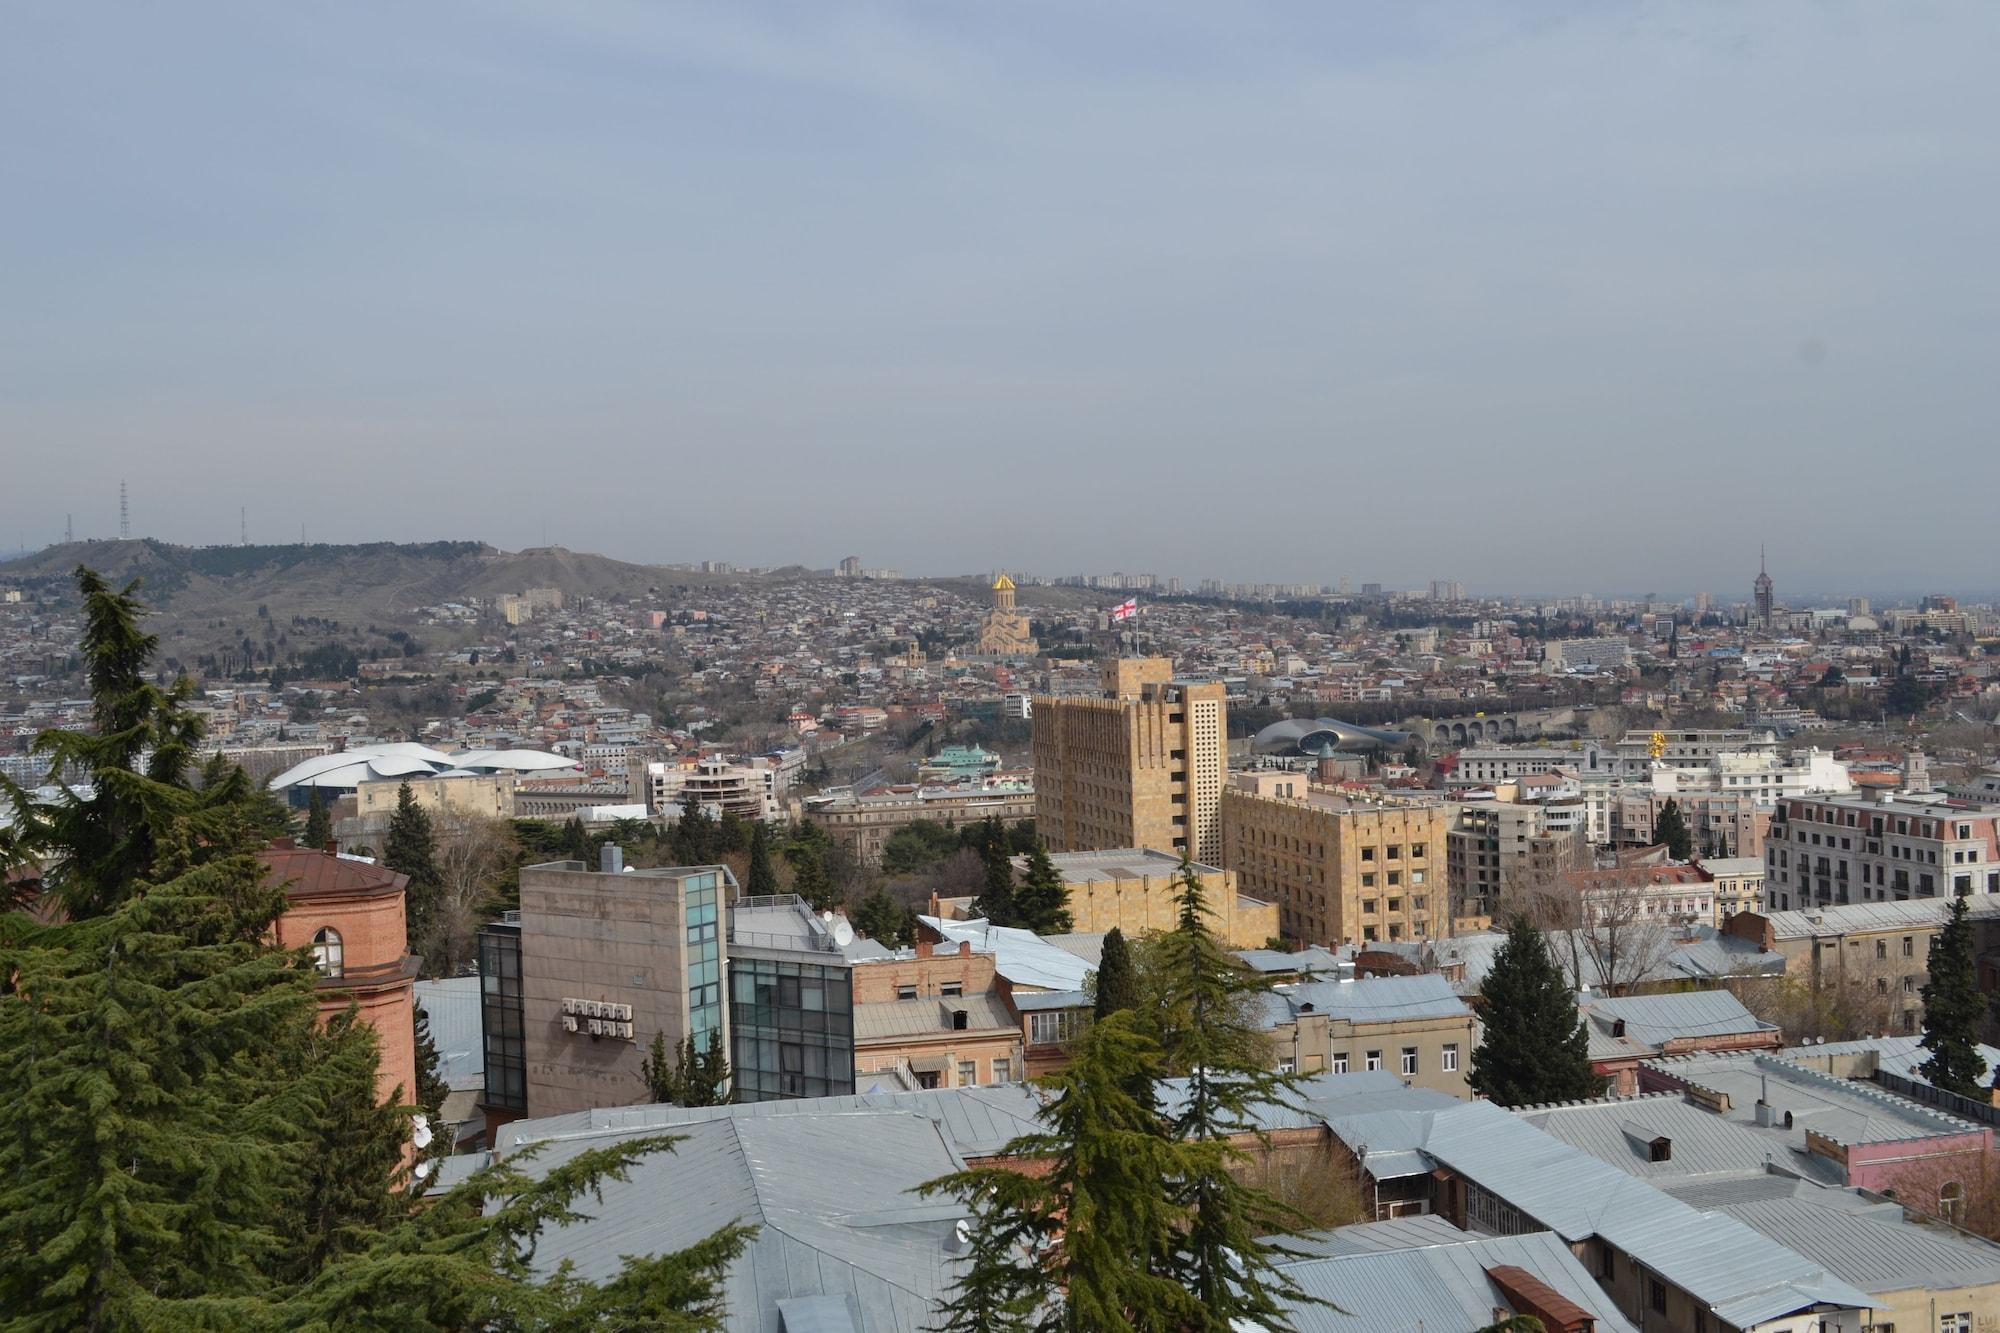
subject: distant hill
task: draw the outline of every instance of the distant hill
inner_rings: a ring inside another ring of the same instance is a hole
[[[239,617],[265,605],[273,617],[314,616],[350,623],[402,619],[418,606],[545,587],[560,588],[565,596],[644,597],[655,590],[718,585],[730,577],[630,563],[553,546],[509,553],[478,542],[378,543],[355,545],[308,544],[188,547],[147,539],[65,543],[0,565],[0,580],[62,599],[73,590],[73,569],[84,563],[118,583],[140,578],[144,600],[171,620]]]

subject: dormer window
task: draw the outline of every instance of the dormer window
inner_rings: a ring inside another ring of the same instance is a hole
[[[343,976],[343,945],[340,933],[331,927],[323,927],[313,935],[311,950],[314,963],[324,975],[334,979]]]

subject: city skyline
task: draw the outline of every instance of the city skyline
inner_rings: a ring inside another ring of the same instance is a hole
[[[1240,571],[1259,580],[1424,580],[1455,568],[1495,587],[1684,585],[1734,593],[1757,540],[1788,552],[1780,587],[1873,590],[1990,583],[1984,502],[2000,472],[1983,361],[1997,293],[1984,255],[1996,91],[1980,57],[2000,31],[1991,8],[1544,6],[1476,14],[1426,5],[1356,11],[1090,6],[1055,11],[559,9],[397,11],[325,11],[243,6],[97,22],[88,5],[27,12],[0,63],[1,134],[22,202],[0,226],[0,258],[15,276],[0,382],[12,464],[0,531],[38,545],[62,527],[111,532],[110,478],[131,484],[135,529],[182,541],[253,539],[405,540],[456,527],[512,549],[549,541],[655,562],[698,552],[816,566],[854,548],[893,568],[996,567],[1031,549],[1039,566]],[[1196,496],[1215,496],[1200,522],[1157,522]]]

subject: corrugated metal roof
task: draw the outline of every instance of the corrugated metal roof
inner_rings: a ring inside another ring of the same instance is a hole
[[[1836,1077],[1767,1053],[1706,1053],[1648,1060],[1647,1066],[1704,1089],[1728,1094],[1730,1109],[1720,1115],[1801,1148],[1808,1129],[1841,1144],[1887,1142],[1973,1132],[1979,1128],[1970,1122],[1894,1094],[1872,1084]],[[1779,1124],[1768,1128],[1754,1126],[1754,1107],[1762,1097],[1779,1113]],[[1782,1123],[1786,1112],[1793,1118],[1789,1130]]]
[[[1845,1192],[1800,1184],[1789,1197],[1748,1199],[1728,1204],[1723,1211],[1790,1249],[1813,1259],[1860,1288],[1877,1294],[1914,1289],[1946,1290],[2000,1283],[2000,1249],[1969,1237],[1905,1221],[1899,1205],[1872,1205]]]
[[[1592,1029],[1592,1053],[1595,1058],[1600,1035],[1608,1049],[1619,1040],[1611,1035],[1611,1024],[1623,1020],[1626,1038],[1658,1052],[1670,1039],[1779,1032],[1777,1026],[1757,1020],[1730,991],[1724,990],[1675,992],[1638,996],[1590,998],[1582,1006]]]
[[[1777,940],[1895,929],[1934,927],[1941,924],[1950,911],[1951,897],[1938,897],[1894,902],[1849,904],[1765,913]],[[1972,917],[2000,914],[2000,897],[1975,896],[1965,900]]]
[[[473,976],[416,981],[413,1000],[428,1018],[431,1039],[437,1052],[441,1076],[452,1090],[482,1089],[484,1046],[481,1012],[481,977]]]
[[[1599,1235],[1736,1325],[1748,1325],[1820,1302],[1866,1308],[1868,1296],[1724,1214],[1705,1214],[1487,1103],[1473,1103],[1431,1113],[1422,1151],[1571,1242]]]
[[[1903,1036],[1886,1035],[1843,1042],[1826,1042],[1780,1049],[1776,1054],[1787,1059],[1808,1060],[1820,1057],[1840,1057],[1872,1052],[1877,1056],[1878,1068],[1926,1084],[1930,1082],[1919,1069],[1930,1057],[1930,1052],[1921,1046],[1921,1035]],[[1976,1046],[1989,1071],[2000,1071],[2000,1049],[1981,1043]]]
[[[1297,1333],[1473,1333],[1494,1323],[1494,1310],[1509,1307],[1506,1297],[1488,1276],[1487,1269],[1510,1265],[1524,1270],[1595,1316],[1598,1333],[1635,1333],[1632,1326],[1561,1241],[1546,1231],[1506,1237],[1462,1236],[1458,1241],[1306,1259],[1286,1264],[1285,1271],[1307,1294],[1328,1304],[1295,1307],[1287,1312]]]
[[[960,997],[878,1001],[852,1005],[853,1035],[857,1041],[873,1041],[947,1033],[955,1030],[954,1013],[962,1010],[967,1016],[966,1032],[1018,1030],[1018,1024],[1003,998],[996,995],[979,994]]]
[[[544,1231],[533,1263],[543,1273],[568,1260],[582,1277],[602,1279],[616,1273],[625,1254],[661,1254],[685,1247],[734,1221],[755,1224],[760,1230],[726,1276],[725,1291],[730,1327],[784,1333],[780,1303],[813,1296],[832,1298],[802,1309],[812,1315],[830,1314],[834,1303],[855,1313],[854,1328],[916,1333],[927,1326],[962,1262],[945,1249],[956,1218],[936,1216],[909,1190],[960,1165],[934,1123],[920,1116],[886,1111],[869,1116],[731,1117],[688,1126],[676,1151],[650,1154],[633,1165],[625,1181],[605,1182],[600,1200],[583,1204],[589,1219]],[[564,1139],[523,1164],[533,1175],[597,1144]]]
[[[954,945],[969,940],[975,949],[994,953],[997,973],[1014,985],[1041,990],[1080,990],[1093,967],[1076,955],[1041,939],[1029,930],[992,926],[984,920],[958,921],[920,915],[919,921]]]
[[[1433,973],[1408,976],[1382,976],[1332,981],[1309,981],[1276,987],[1268,994],[1280,1004],[1266,1004],[1266,1013],[1280,1022],[1289,1022],[1310,1005],[1313,1011],[1358,1023],[1434,1017],[1470,1016],[1471,1011],[1442,975]]]
[[[1524,1122],[1630,1175],[1652,1180],[1666,1188],[1674,1180],[1707,1174],[1762,1173],[1767,1163],[1774,1160],[1792,1170],[1808,1165],[1764,1138],[1683,1099],[1679,1094],[1665,1093],[1630,1099],[1523,1108],[1516,1112]],[[1649,1137],[1666,1137],[1671,1145],[1669,1161],[1653,1162],[1647,1150],[1633,1141],[1627,1127],[1637,1127]]]

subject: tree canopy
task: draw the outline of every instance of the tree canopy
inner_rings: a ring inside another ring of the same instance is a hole
[[[1927,966],[1929,976],[1920,991],[1924,1006],[1923,1031],[1920,1044],[1929,1054],[1918,1070],[1933,1085],[1969,1098],[1984,1100],[1982,1083],[1988,1072],[1979,1048],[1979,1029],[1986,1005],[1978,991],[1972,934],[1965,898],[1953,897],[1947,919],[1930,943]]]
[[[1473,1054],[1470,1086],[1503,1107],[1596,1097],[1604,1081],[1591,1070],[1586,1031],[1578,1013],[1575,995],[1550,955],[1542,934],[1525,915],[1515,915],[1483,986],[1484,1036]]]

